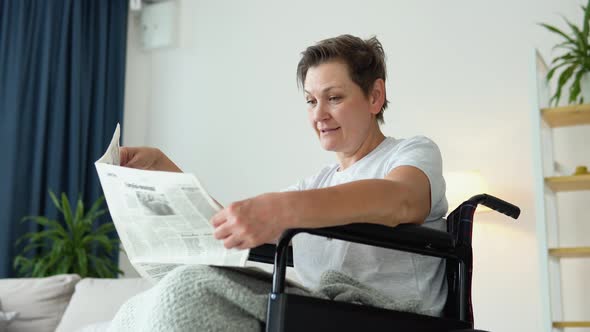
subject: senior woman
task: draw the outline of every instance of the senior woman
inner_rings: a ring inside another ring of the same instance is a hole
[[[297,70],[298,81],[304,90],[309,122],[323,149],[335,152],[337,162],[322,169],[315,175],[301,181],[283,192],[267,193],[230,204],[213,217],[214,235],[227,248],[244,249],[275,241],[288,228],[315,228],[365,222],[393,226],[405,223],[413,223],[445,230],[444,219],[447,209],[440,151],[432,141],[422,136],[405,139],[386,137],[380,128],[387,105],[385,82],[386,78],[385,56],[380,42],[374,37],[367,40],[347,35],[321,41],[303,52]],[[328,271],[338,271],[401,303],[413,303],[410,310],[439,316],[446,300],[446,285],[444,281],[444,261],[435,258],[300,234],[293,239],[295,272],[306,289],[295,291],[306,292],[319,288],[322,275]],[[265,281],[236,277],[239,272],[207,267],[192,267],[166,277],[161,283],[176,286],[192,273],[198,273],[201,279],[227,278],[249,286],[253,297],[260,296],[262,308],[244,314],[242,328],[257,329],[258,323],[264,320],[265,298],[270,286]],[[121,164],[128,167],[169,171],[181,171],[167,156],[155,148],[128,148],[121,149]],[[192,318],[191,325],[177,325],[178,329],[201,327],[196,330],[224,330],[224,312],[205,319]],[[239,305],[244,299],[231,299],[232,291],[220,295],[227,301]],[[207,288],[210,282],[186,287]]]

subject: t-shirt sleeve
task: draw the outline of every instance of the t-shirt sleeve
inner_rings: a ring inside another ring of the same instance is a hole
[[[280,190],[280,192],[300,191],[302,190],[302,181],[298,181],[298,182],[294,184]]]
[[[314,175],[298,181],[297,183],[281,190],[281,192],[296,191],[301,191],[305,190],[316,189],[321,186],[322,181],[331,170],[337,167],[337,164],[333,164],[325,167],[318,173]]]
[[[387,162],[387,173],[400,166],[412,166],[418,168],[427,176],[430,183],[431,201],[431,206],[430,213],[426,221],[428,221],[442,218],[447,213],[448,205],[445,194],[446,187],[442,172],[442,157],[439,148],[433,141],[426,137],[422,136],[417,136],[402,141],[396,150],[390,156]]]
[[[312,183],[316,179],[317,175],[312,176],[298,181],[298,182],[294,184],[282,189],[281,192],[297,191],[301,191],[305,190],[310,189],[310,183]]]

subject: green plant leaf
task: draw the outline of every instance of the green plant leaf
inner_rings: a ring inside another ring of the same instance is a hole
[[[576,41],[566,34],[560,30],[548,24],[543,23],[539,23],[539,25],[549,30],[550,31],[559,35],[566,39],[568,41],[572,43],[577,44]]]
[[[566,18],[562,16],[565,22],[566,22],[573,32],[576,39],[576,43],[583,54],[587,54],[588,47],[587,42],[588,44],[588,41],[584,36],[577,26],[572,23]]]
[[[561,89],[558,88],[555,93],[551,98],[549,101],[549,103],[555,105],[553,106],[557,106],[559,105],[559,101],[561,97]]]
[[[37,232],[33,232],[27,233],[17,240],[16,243],[17,245],[21,243],[23,241],[28,239],[30,244],[31,243],[35,243],[39,241],[52,240],[59,240],[61,239],[59,231],[53,230],[44,230],[46,231]]]
[[[97,212],[102,205],[102,204],[104,201],[104,196],[101,196],[96,200],[88,211],[86,215],[87,217],[90,216],[94,216],[98,213]],[[91,218],[93,219],[97,218],[95,217]]]
[[[113,238],[115,239],[110,239],[110,241],[113,247],[117,247],[120,246],[121,243],[119,239],[117,238]]]
[[[35,277],[43,277],[43,275],[41,273],[42,270],[44,265],[41,259],[33,259],[34,263],[33,262],[32,276]]]
[[[85,236],[82,241],[82,244],[85,246],[94,242],[97,242],[101,248],[102,247],[109,255],[112,252],[113,246],[110,241],[110,240],[107,236],[103,235],[97,235],[92,234]]]
[[[578,49],[577,45],[576,45],[569,43],[562,43],[557,45],[556,45],[552,48],[553,50],[560,49],[560,48],[566,50],[567,54],[574,56],[579,59],[580,59],[584,58],[584,54]],[[555,60],[551,61],[554,62]]]
[[[52,190],[49,190],[49,193],[50,197],[58,211],[63,213],[63,210],[61,204],[60,205],[59,201],[56,196]]]
[[[93,233],[93,234],[98,235],[106,235],[112,232],[116,231],[115,225],[111,222],[108,222],[98,227]]]
[[[20,276],[26,275],[26,272],[31,270],[33,265],[32,260],[23,256],[17,255],[19,256],[16,256],[14,261],[13,263],[13,267],[17,270],[17,274]]]
[[[581,6],[584,13],[583,30],[583,34],[586,38],[586,41],[589,35],[590,29],[590,1],[587,2],[589,3],[585,6]]]
[[[15,242],[15,246],[16,246],[20,245],[23,241],[28,240],[36,233],[32,232],[28,233],[26,233],[18,238],[17,239]]]
[[[94,220],[105,214],[108,211],[103,209],[101,210],[95,211],[91,213],[87,213],[85,217],[85,219],[90,220]]]
[[[71,207],[68,199],[65,193],[62,193],[61,196],[62,209],[63,209],[62,213],[63,213],[65,222],[68,227],[71,234],[74,235],[74,227],[72,213]]]
[[[77,248],[79,249],[76,249],[77,262],[78,270],[78,274],[82,277],[87,277],[88,275],[88,260],[86,251],[82,248]]]
[[[61,239],[63,240],[54,241],[52,246],[52,250],[58,252],[56,253],[64,254],[67,250],[67,244],[69,243],[69,239]]]
[[[553,60],[550,64],[555,65],[559,62],[575,61],[579,58],[570,53],[567,53],[563,55],[555,58]]]
[[[573,74],[575,70],[578,66],[575,64],[573,64],[565,69],[561,74],[558,79],[558,83],[561,87],[562,86],[570,79]]]
[[[44,243],[32,243],[27,245],[23,248],[22,253],[26,253],[25,254],[35,249],[44,248],[45,248],[48,246]]]
[[[575,40],[567,40],[560,43],[559,43],[552,47],[552,50],[565,46],[568,46],[568,48],[575,51],[578,50],[577,44]]]
[[[119,273],[123,274],[123,272],[122,271],[118,269],[118,266],[114,264],[111,260],[107,259],[105,259],[104,262],[110,273],[111,277],[116,277],[117,273]]]
[[[52,274],[47,272],[49,271],[53,271],[50,269],[55,269],[55,268],[59,261],[63,260],[65,256],[63,254],[63,249],[62,251],[63,246],[58,243],[57,244],[53,246],[52,250],[49,253],[49,254],[43,257],[44,263],[44,268],[42,274],[45,276],[50,275]]]
[[[569,95],[569,102],[572,103],[576,103],[577,100],[581,93],[581,79],[584,74],[588,72],[582,68],[583,69],[579,69],[574,78],[572,85],[570,86]]]
[[[557,73],[558,69],[562,69],[557,79],[556,86],[556,91],[549,101],[555,105],[558,105],[565,85],[572,79],[574,80],[569,87],[569,103],[577,101],[581,90],[579,82],[583,71],[590,71],[590,45],[589,41],[590,27],[590,0],[588,0],[586,6],[582,6],[584,16],[581,29],[566,18],[567,17],[561,16],[571,31],[571,36],[552,25],[543,23],[538,24],[553,33],[558,35],[565,40],[553,47],[553,49],[564,49],[565,53],[551,61],[551,67],[547,75],[547,80],[551,80]],[[580,96],[579,100],[584,100]]]
[[[92,228],[91,221],[88,220],[84,218],[80,220],[75,224],[74,225],[74,234],[73,238],[75,243],[79,243],[85,235],[91,232]]]
[[[90,265],[94,266],[96,274],[100,277],[105,278],[115,278],[120,271],[116,265],[111,261],[105,257],[98,257],[94,255],[89,255],[90,261],[93,263]]]
[[[30,221],[28,222],[33,222],[46,227],[48,228],[52,228],[58,231],[63,234],[64,237],[67,237],[67,232],[59,222],[55,220],[51,220],[46,217],[40,216],[27,216],[22,219],[21,222]]]
[[[557,90],[555,94],[551,99],[550,101],[556,100],[555,101],[555,105],[557,106],[559,102],[561,95],[562,89],[564,85],[570,78],[573,74],[576,68],[578,67],[577,64],[572,64],[563,71],[562,72],[559,77],[558,80],[557,86]]]
[[[565,61],[561,63],[558,65],[550,69],[547,75],[547,79],[548,81],[551,80],[551,79],[558,69],[564,66],[571,65],[575,62],[571,61]]]
[[[119,239],[111,239],[107,235],[116,230],[112,222],[102,224],[93,232],[94,220],[109,211],[100,208],[104,201],[104,197],[97,199],[92,205],[91,209],[85,215],[83,202],[80,197],[76,202],[76,209],[72,212],[72,207],[65,193],[61,194],[60,200],[50,191],[51,199],[63,216],[64,223],[41,216],[30,216],[23,218],[22,222],[28,221],[44,227],[42,231],[26,233],[18,239],[16,245],[26,241],[26,244],[20,255],[16,256],[13,262],[14,268],[20,276],[39,277],[63,273],[77,273],[83,276],[106,277],[114,277],[119,270],[117,266],[110,261],[110,255],[119,245]],[[95,251],[99,252],[92,263],[91,253]]]
[[[95,260],[96,262],[96,256],[91,254],[88,254],[88,258],[90,263],[89,266],[89,276],[92,277],[98,277],[98,274],[96,265]]]
[[[64,274],[69,273],[72,269],[71,270],[73,260],[73,256],[64,256],[64,259],[60,261],[60,262],[57,267],[56,272],[56,274]]]
[[[89,258],[92,263],[93,266],[98,277],[105,278],[108,274],[108,270],[104,265],[102,259],[97,257],[93,255],[89,255]]]
[[[84,215],[84,205],[82,199],[79,197],[77,201],[77,205],[74,219],[74,223],[76,223],[82,220]]]

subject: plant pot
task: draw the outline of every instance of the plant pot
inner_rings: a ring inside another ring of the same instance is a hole
[[[586,104],[590,103],[590,72],[586,72],[586,73],[582,75],[580,83],[581,90],[581,94],[584,100],[585,105]]]

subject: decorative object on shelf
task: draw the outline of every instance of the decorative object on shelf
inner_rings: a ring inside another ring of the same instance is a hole
[[[583,23],[581,29],[564,17],[565,21],[571,30],[571,36],[553,26],[545,23],[540,23],[541,26],[558,35],[564,39],[561,43],[555,45],[553,49],[560,49],[565,50],[565,53],[555,58],[551,63],[550,69],[547,75],[547,80],[551,80],[558,68],[561,72],[557,80],[557,88],[555,94],[551,97],[550,102],[557,106],[561,97],[562,90],[568,81],[573,80],[569,88],[569,98],[568,100],[570,104],[577,103],[581,104],[585,101],[590,101],[590,14],[590,0],[589,0],[586,6],[582,6],[584,14]]]
[[[75,212],[71,208],[70,203],[65,193],[61,194],[60,201],[53,192],[49,191],[51,199],[56,208],[63,216],[63,222],[42,216],[26,216],[21,222],[29,221],[45,227],[42,231],[27,233],[17,240],[17,245],[24,241],[28,241],[20,254],[14,258],[14,267],[20,276],[35,277],[41,277],[69,273],[75,273],[83,277],[115,278],[118,273],[123,273],[112,260],[111,255],[118,244],[120,240],[108,238],[108,234],[115,231],[114,223],[109,222],[93,229],[94,220],[106,213],[106,209],[101,209],[105,197],[98,198],[86,213],[82,199],[78,198]]]
[[[577,166],[573,175],[582,175],[589,174],[588,169],[586,166]]]

